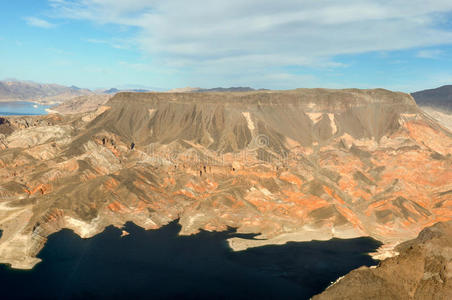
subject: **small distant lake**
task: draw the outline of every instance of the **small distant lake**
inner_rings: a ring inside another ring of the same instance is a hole
[[[50,106],[37,104],[32,102],[21,101],[17,101],[3,102],[0,101],[0,115],[42,115],[47,114],[46,109],[52,107]]]
[[[0,265],[0,286],[2,299],[96,299],[100,298],[119,299],[307,299],[325,289],[329,284],[350,271],[363,265],[369,266],[378,263],[366,254],[375,250],[382,244],[370,238],[305,242],[290,242],[285,245],[265,246],[238,252],[230,251],[226,239],[235,236],[253,238],[252,235],[237,234],[234,230],[222,232],[204,232],[190,236],[178,236],[181,227],[177,222],[173,222],[157,230],[145,230],[131,223],[127,223],[124,228],[131,234],[121,238],[121,231],[111,226],[100,234],[90,239],[82,239],[69,230],[65,229],[50,236],[45,247],[38,255],[43,261],[30,271],[13,270],[4,265]]]

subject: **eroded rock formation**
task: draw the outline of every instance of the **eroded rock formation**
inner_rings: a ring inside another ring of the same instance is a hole
[[[192,234],[202,230],[223,230],[230,226],[241,232],[261,234],[257,240],[231,239],[230,246],[236,250],[272,243],[341,237],[371,236],[385,243],[381,256],[390,253],[394,245],[415,237],[423,228],[452,218],[452,135],[423,114],[409,95],[381,90],[349,90],[302,89],[290,91],[263,91],[236,93],[119,93],[93,113],[6,118],[10,130],[0,137],[0,226],[3,233],[0,242],[0,262],[8,263],[17,268],[30,268],[39,261],[34,257],[49,234],[64,228],[70,228],[83,237],[93,236],[112,224],[120,228],[127,220],[145,228],[157,228],[178,218],[184,234]]]

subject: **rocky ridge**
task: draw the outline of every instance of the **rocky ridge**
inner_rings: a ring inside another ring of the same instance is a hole
[[[351,272],[338,281],[321,294],[313,297],[314,300],[331,299],[392,299],[452,299],[452,222],[442,222],[422,230],[417,238],[403,243],[397,247],[398,256],[384,260],[376,267],[362,267]]]

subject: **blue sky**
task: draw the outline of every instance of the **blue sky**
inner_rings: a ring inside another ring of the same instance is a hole
[[[270,1],[266,0],[221,0],[201,1],[169,0],[165,1],[147,0],[27,0],[2,1],[0,13],[0,79],[11,78],[92,88],[143,88],[166,89],[189,86],[209,87],[248,86],[259,88],[285,89],[303,87],[345,88],[349,87],[366,88],[379,87],[409,92],[452,83],[452,1],[436,0],[425,1],[413,0],[351,0],[347,1],[303,0]]]

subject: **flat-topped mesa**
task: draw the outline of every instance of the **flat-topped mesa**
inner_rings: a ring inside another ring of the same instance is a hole
[[[108,128],[123,138],[133,141],[140,146],[156,142],[166,144],[176,141],[187,140],[200,144],[212,150],[227,152],[242,150],[248,146],[256,136],[264,135],[267,139],[271,149],[278,153],[287,149],[287,141],[291,140],[300,145],[305,146],[327,142],[332,138],[346,134],[358,139],[363,138],[378,140],[383,136],[390,134],[399,128],[401,115],[418,114],[418,109],[413,99],[407,94],[387,91],[382,89],[368,90],[351,89],[343,90],[315,89],[298,89],[287,91],[262,91],[227,93],[118,93],[105,105],[113,107],[93,122],[91,128]]]
[[[117,93],[109,102],[109,104],[124,104],[124,101],[145,104],[154,104],[160,101],[166,102],[203,104],[208,103],[246,105],[287,105],[291,104],[300,105],[306,105],[310,107],[314,104],[325,109],[338,109],[350,106],[366,105],[371,103],[375,103],[412,106],[416,104],[412,97],[408,94],[381,89],[371,89],[367,90],[359,89],[344,89],[340,90],[316,88],[318,89],[306,89],[284,90],[283,91],[273,90],[222,93],[216,92],[194,93],[158,93],[154,92],[146,93],[139,93],[125,92]]]
[[[289,91],[265,91],[230,93],[119,93],[95,111],[82,114],[3,118],[1,122],[0,151],[0,228],[3,232],[0,242],[0,263],[11,263],[15,267],[31,267],[38,261],[35,257],[47,235],[62,228],[70,228],[83,237],[93,236],[109,225],[121,226],[129,220],[146,229],[158,228],[177,218],[182,226],[181,234],[192,234],[201,230],[223,230],[234,226],[239,232],[260,234],[259,240],[230,239],[230,246],[236,250],[268,244],[279,244],[290,241],[371,236],[389,245],[414,237],[423,228],[436,222],[452,219],[451,193],[452,135],[423,115],[409,95],[382,90],[347,90],[301,89]]]

